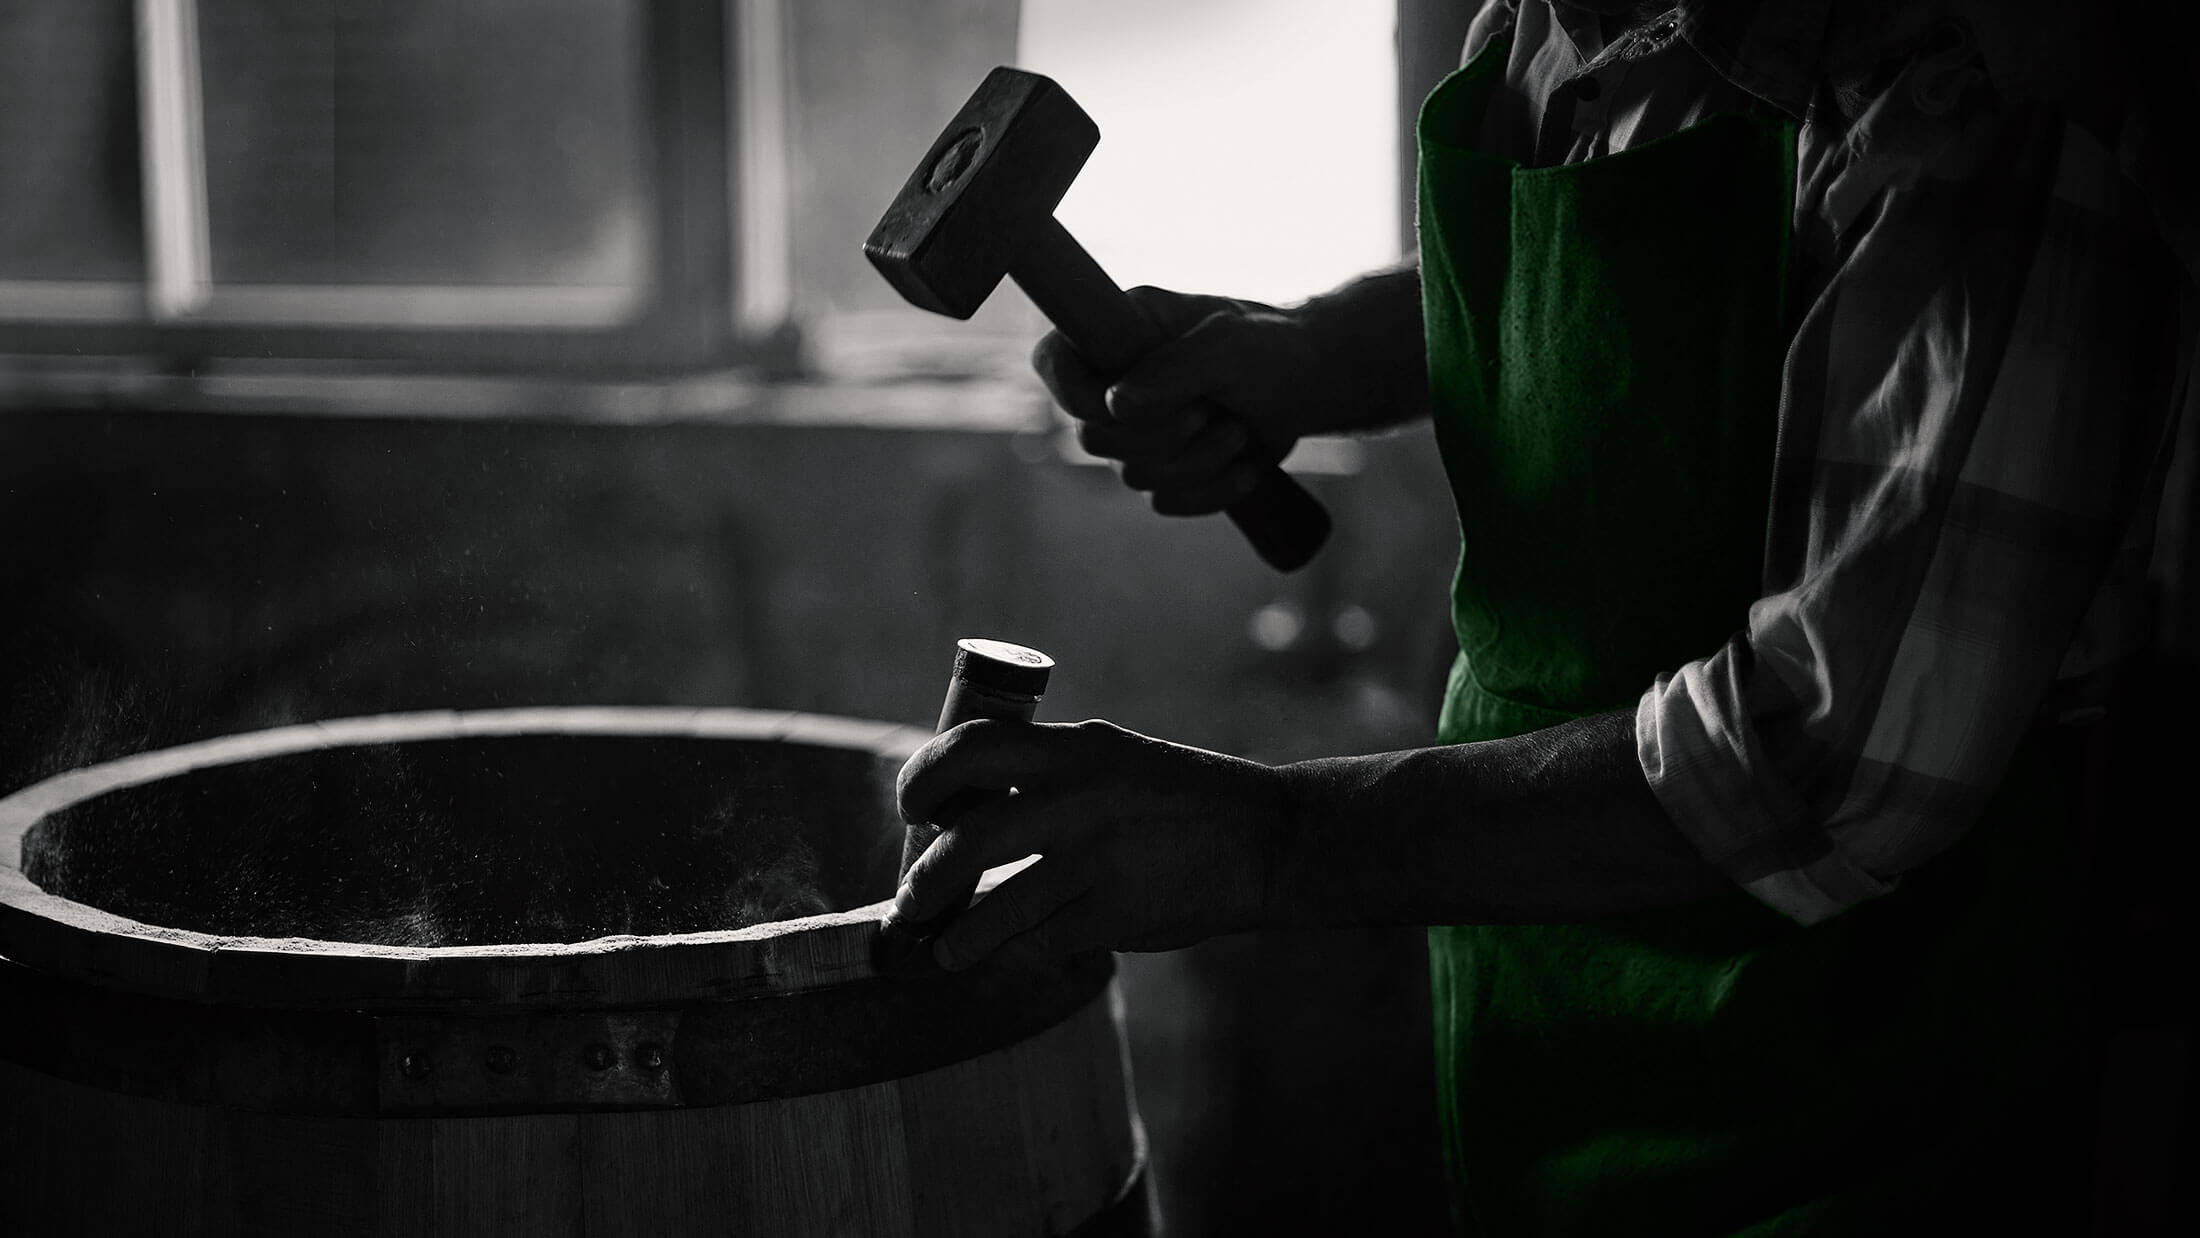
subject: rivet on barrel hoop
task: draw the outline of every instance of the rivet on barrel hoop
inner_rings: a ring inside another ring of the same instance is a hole
[[[589,1069],[597,1071],[609,1070],[615,1063],[616,1057],[610,1046],[600,1043],[592,1043],[584,1050],[583,1061]]]
[[[508,1045],[491,1045],[484,1053],[484,1065],[490,1072],[498,1074],[509,1074],[516,1068],[518,1057],[517,1051]]]
[[[428,1078],[433,1072],[432,1063],[426,1054],[405,1054],[401,1062],[401,1071],[405,1078],[416,1081]]]
[[[663,1069],[665,1062],[661,1046],[651,1043],[646,1043],[637,1047],[635,1054],[635,1062],[642,1070],[654,1072]]]

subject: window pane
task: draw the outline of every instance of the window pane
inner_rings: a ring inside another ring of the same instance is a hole
[[[212,262],[214,283],[616,287],[646,284],[652,255],[651,135],[643,0],[201,0],[199,16]]]
[[[139,281],[143,275],[135,57],[131,0],[7,0],[0,4],[0,280]]]
[[[1311,296],[1367,269],[1395,262],[1399,254],[1395,5],[1319,0],[1112,0],[1023,0],[1019,64],[1057,78],[1094,118],[1104,138],[1060,205],[1059,218],[1118,280],[1282,301]]]

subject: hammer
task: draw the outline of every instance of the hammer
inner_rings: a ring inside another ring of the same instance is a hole
[[[1120,375],[1166,338],[1054,217],[1053,211],[1099,141],[1097,126],[1060,86],[1049,78],[1003,66],[994,69],[937,138],[864,244],[866,256],[907,300],[923,309],[967,320],[1006,274],[1016,282],[1086,361],[1108,380]],[[1265,561],[1283,572],[1300,568],[1317,552],[1332,527],[1327,511],[1302,487],[1268,459],[1252,492],[1226,511]]]

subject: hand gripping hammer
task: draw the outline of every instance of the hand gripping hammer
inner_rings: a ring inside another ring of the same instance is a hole
[[[1052,79],[1003,66],[993,70],[935,141],[863,246],[868,258],[906,299],[921,308],[967,320],[1007,274],[1097,371],[1112,380],[1166,338],[1054,217],[1053,211],[1098,142],[1098,127]],[[1267,461],[1254,490],[1226,511],[1265,561],[1286,572],[1304,565],[1318,550],[1332,527],[1326,509],[1273,461]]]

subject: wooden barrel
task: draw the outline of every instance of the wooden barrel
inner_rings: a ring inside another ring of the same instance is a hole
[[[894,886],[900,829],[890,804],[892,773],[924,733],[877,723],[724,709],[544,709],[399,715],[288,727],[139,755],[55,777],[0,799],[0,1186],[10,1231],[25,1234],[541,1235],[820,1234],[963,1235],[1151,1232],[1143,1137],[1130,1091],[1112,959],[1104,953],[1042,967],[881,977],[870,962],[875,925]],[[364,880],[324,861],[387,823],[357,823],[386,756],[403,757],[406,804],[495,817],[557,855],[571,817],[592,831],[576,862],[614,866],[612,847],[678,834],[736,792],[743,818],[792,820],[809,847],[823,913],[736,928],[462,945],[396,945],[226,932],[239,900],[342,901]],[[296,853],[307,877],[269,871],[265,856]],[[94,885],[106,907],[63,896]]]

